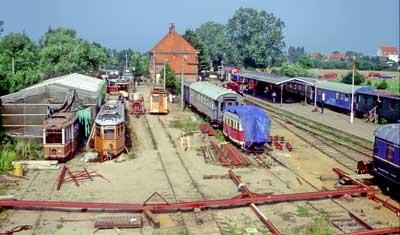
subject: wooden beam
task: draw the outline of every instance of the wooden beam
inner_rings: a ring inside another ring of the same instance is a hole
[[[5,117],[9,116],[45,116],[48,114],[2,114],[0,115]]]
[[[6,127],[43,127],[43,125],[21,125],[23,124],[19,125],[4,125],[4,124],[1,126]]]

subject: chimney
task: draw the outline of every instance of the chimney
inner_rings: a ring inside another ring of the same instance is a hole
[[[174,23],[170,23],[169,32],[170,33],[174,32],[175,31],[175,27]]]

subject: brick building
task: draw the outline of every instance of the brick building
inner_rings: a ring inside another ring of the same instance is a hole
[[[169,28],[168,34],[163,37],[150,51],[150,73],[151,79],[159,78],[165,62],[174,70],[177,76],[181,76],[182,69],[183,69],[185,80],[196,80],[198,71],[198,51],[191,45],[180,35],[176,32],[174,24],[171,24]]]

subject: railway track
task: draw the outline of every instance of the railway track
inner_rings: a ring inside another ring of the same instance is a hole
[[[272,119],[277,123],[310,145],[331,158],[348,169],[354,171],[357,167],[357,162],[362,161],[366,162],[372,159],[372,153],[371,144],[365,140],[324,125],[302,118],[300,118],[294,114],[289,114],[288,112],[279,110],[271,107],[251,96],[246,96],[246,100],[268,111]]]
[[[165,174],[172,192],[173,200],[176,202],[202,200],[208,200],[202,191],[201,191],[182,158],[181,154],[177,150],[176,143],[162,121],[159,117],[152,116],[150,121],[144,114],[145,121],[148,126],[151,135],[154,139],[153,147],[157,150],[157,154],[162,166],[164,174]],[[202,226],[202,232],[212,234],[218,233],[223,235],[222,229],[218,220],[211,212],[209,215],[205,215],[205,222],[209,226]],[[164,149],[159,149],[157,146],[157,141],[153,132],[153,128],[157,129],[157,137],[161,138],[164,133],[169,144],[173,146],[173,152],[167,156],[165,155],[168,150]],[[190,231],[197,227],[190,225],[193,220],[189,214],[181,214],[187,234],[192,234],[197,232],[195,231]],[[171,197],[166,196],[167,201]],[[208,220],[212,220],[210,225]],[[216,226],[211,226],[213,222]],[[172,159],[172,155],[177,157],[173,158]],[[187,226],[189,222],[190,226]]]

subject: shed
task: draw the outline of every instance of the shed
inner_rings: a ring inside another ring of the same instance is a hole
[[[49,107],[56,109],[62,108],[67,99],[70,94],[75,93],[82,105],[91,107],[91,114],[93,121],[96,114],[96,107],[100,106],[105,96],[105,82],[100,79],[76,73],[72,73],[67,75],[49,79],[37,84],[21,90],[17,92],[0,97],[3,128],[11,135],[16,137],[33,138],[42,138],[43,126],[43,122],[48,114]]]

